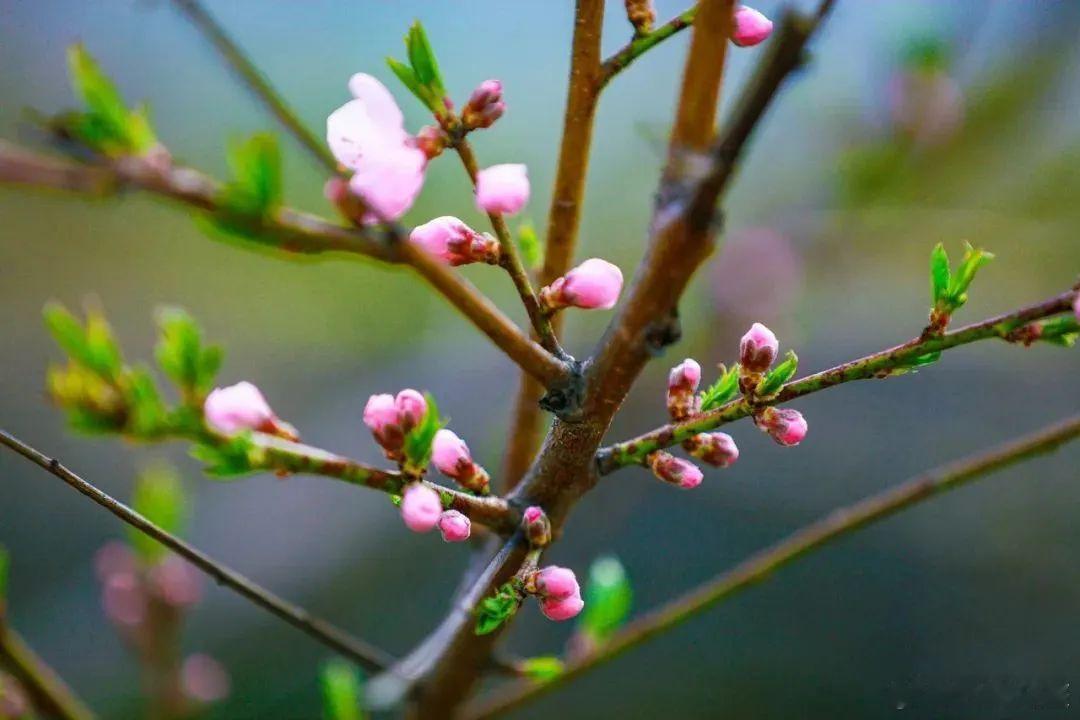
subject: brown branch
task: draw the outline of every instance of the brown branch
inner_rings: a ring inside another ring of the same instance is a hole
[[[47,456],[5,431],[0,429],[0,443],[51,473],[122,520],[175,552],[223,585],[367,669],[377,671],[390,666],[394,660],[383,651],[351,636],[337,627],[282,599],[226,566],[216,561],[183,540],[171,534],[82,478],[53,458]]]
[[[1080,436],[1080,415],[1076,415],[1016,440],[921,475],[847,507],[837,509],[768,548],[757,553],[715,578],[631,622],[595,652],[569,661],[563,674],[545,684],[510,684],[465,714],[473,720],[495,717],[557,688],[601,664],[708,609],[723,600],[769,577],[775,570],[808,553],[821,548],[830,542],[941,493],[955,489],[973,480],[1018,463],[1050,452]]]
[[[0,665],[6,668],[28,692],[35,708],[44,715],[65,720],[91,720],[96,716],[78,697],[56,672],[43,661],[0,614]]]
[[[264,75],[229,36],[224,29],[197,0],[172,0],[176,5],[217,49],[225,60],[240,77],[253,93],[314,158],[333,174],[338,171],[337,162],[325,144],[308,129]]]
[[[474,286],[451,269],[403,239],[404,231],[391,227],[389,238],[383,238],[369,228],[347,227],[286,207],[281,207],[249,229],[269,246],[297,255],[317,255],[339,253],[368,257],[389,263],[406,264],[420,274],[522,369],[549,387],[563,381],[567,376],[566,364],[533,341]],[[126,187],[141,189],[210,213],[220,212],[220,185],[206,175],[187,167],[161,168],[141,158],[126,157],[98,165],[86,165],[33,154],[0,140],[0,182],[70,190],[97,189],[96,195]]]
[[[1070,311],[1078,291],[1070,290],[1047,300],[978,322],[936,337],[916,338],[905,343],[787,383],[776,396],[759,404],[770,405],[788,401],[824,389],[855,380],[888,377],[917,358],[986,339],[1009,339],[1012,331],[1031,322]],[[673,446],[700,432],[705,432],[750,415],[753,408],[743,399],[737,399],[711,411],[682,422],[667,424],[642,435],[600,450],[597,455],[597,465],[601,474],[607,474],[625,466],[643,463],[648,454],[658,449]]]

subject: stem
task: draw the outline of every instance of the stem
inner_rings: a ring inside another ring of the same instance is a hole
[[[105,493],[64,466],[57,460],[47,456],[5,431],[0,429],[0,443],[51,473],[125,522],[161,543],[209,575],[218,583],[225,586],[368,670],[378,671],[392,664],[394,660],[383,651],[360,640],[303,609],[287,602],[226,566],[219,563],[183,540],[169,533],[116,499]]]
[[[655,636],[676,626],[738,592],[766,579],[772,572],[835,539],[846,535],[936,495],[959,487],[970,481],[1026,460],[1048,453],[1080,436],[1080,415],[1075,415],[1031,434],[946,466],[935,469],[847,507],[839,508],[775,544],[753,555],[726,572],[631,622],[595,652],[569,662],[564,673],[546,684],[512,685],[476,707],[467,716],[474,719],[494,717],[554,689]]]
[[[48,666],[4,619],[0,616],[0,664],[4,665],[29,693],[36,709],[46,715],[64,720],[92,720],[95,716],[54,670]]]
[[[332,173],[338,173],[337,162],[323,141],[308,129],[264,75],[229,36],[222,27],[197,0],[172,0],[175,4],[219,51],[223,58],[233,69],[252,92],[313,157]]]
[[[433,286],[513,361],[531,376],[548,386],[558,383],[568,375],[565,364],[534,342],[474,286],[449,268],[404,239],[404,230],[391,226],[388,240],[368,228],[345,227],[306,213],[282,206],[269,216],[253,222],[251,230],[270,246],[297,256],[317,256],[329,253],[342,253],[373,258],[387,263],[408,265]],[[0,182],[74,190],[93,189],[95,196],[117,192],[125,187],[135,187],[210,213],[220,212],[220,185],[208,176],[186,167],[158,168],[138,157],[125,157],[100,165],[89,166],[33,154],[0,140]]]
[[[991,338],[1006,339],[1015,328],[1039,319],[1069,311],[1077,294],[1077,290],[1070,290],[1045,301],[1018,309],[935,337],[914,339],[905,343],[834,367],[785,384],[776,397],[757,403],[761,405],[773,405],[854,380],[889,377],[897,369],[924,355]],[[607,474],[627,465],[641,464],[650,452],[678,444],[697,433],[707,431],[750,415],[753,408],[743,399],[737,399],[709,412],[679,423],[668,424],[637,437],[600,450],[596,456],[600,474]]]
[[[647,34],[636,36],[633,40],[602,63],[601,85],[605,85],[619,73],[624,70],[640,56],[660,43],[687,28],[692,24],[698,10],[697,4],[676,16]]]

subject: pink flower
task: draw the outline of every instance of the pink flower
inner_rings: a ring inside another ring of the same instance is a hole
[[[570,306],[586,309],[608,309],[614,306],[621,291],[623,277],[620,268],[606,261],[598,258],[592,258],[585,261],[562,277],[558,278],[540,291],[540,302],[548,311]]]
[[[419,424],[427,411],[427,403],[422,394],[412,389],[404,389],[395,397],[389,394],[378,394],[370,396],[366,404],[363,415],[363,420],[389,459],[398,459],[407,433]]]
[[[758,11],[748,7],[740,5],[735,10],[733,35],[731,39],[734,44],[741,47],[747,47],[756,45],[764,41],[771,34],[773,27],[772,21]]]
[[[648,463],[654,474],[663,481],[677,486],[683,489],[691,489],[697,487],[703,481],[703,473],[697,466],[686,460],[674,456],[664,451],[655,451],[648,456]]]
[[[573,595],[568,597],[560,599],[543,599],[540,603],[541,612],[549,619],[553,621],[564,621],[572,618],[578,615],[584,607],[584,602],[580,595]]]
[[[410,241],[451,265],[455,266],[478,262],[498,264],[500,252],[499,243],[492,236],[474,231],[458,218],[451,216],[441,216],[415,228],[410,235]]]
[[[528,506],[523,514],[523,518],[526,524],[531,524],[540,520],[544,515],[543,509],[538,506]]]
[[[395,399],[395,407],[397,411],[398,423],[406,433],[418,425],[427,413],[427,404],[423,395],[415,389],[404,389],[398,393]]]
[[[777,356],[779,347],[777,338],[774,333],[761,323],[754,323],[746,334],[741,338],[739,347],[740,365],[744,370],[754,373],[762,373],[769,369]]]
[[[797,410],[782,408],[767,407],[754,417],[754,421],[757,426],[772,437],[778,444],[785,446],[794,446],[799,444],[807,434],[808,425],[803,415]]]
[[[217,702],[227,697],[230,691],[230,679],[228,673],[219,661],[206,654],[194,654],[184,659],[181,669],[181,684],[186,696],[199,703],[206,704]]]
[[[714,432],[712,433],[700,433],[687,440],[684,446],[693,456],[712,466],[721,468],[728,467],[736,462],[739,456],[739,451],[732,437],[724,432]]]
[[[476,201],[479,208],[488,213],[500,213],[510,215],[518,213],[529,200],[530,188],[526,166],[522,164],[500,164],[478,171],[476,182]]]
[[[135,573],[116,573],[111,575],[104,581],[102,591],[102,603],[105,614],[113,623],[123,627],[133,628],[142,624],[147,615],[147,600],[144,590]]]
[[[699,411],[699,401],[695,394],[701,380],[701,367],[695,360],[688,358],[670,371],[668,380],[667,407],[670,417],[675,420],[681,420]]]
[[[350,79],[349,88],[355,99],[333,112],[327,119],[327,142],[336,160],[354,173],[349,183],[351,191],[361,197],[374,212],[366,215],[363,221],[370,224],[385,220],[397,220],[411,207],[422,186],[428,158],[404,129],[402,113],[388,90],[375,77],[359,72]]]
[[[118,541],[110,541],[96,552],[94,558],[95,573],[100,581],[104,583],[110,577],[117,574],[134,574],[137,568],[135,556],[127,545]]]
[[[477,493],[486,494],[489,490],[489,475],[483,468],[473,461],[469,448],[453,431],[443,428],[436,433],[433,443],[432,460],[437,469],[448,477],[452,478],[464,487]]]
[[[471,531],[471,522],[468,517],[455,510],[448,510],[441,514],[438,521],[438,526],[443,538],[444,542],[461,542],[469,538]]]
[[[438,523],[443,510],[440,498],[436,491],[420,483],[413,483],[405,488],[400,508],[402,517],[407,527],[414,532],[422,533],[431,531]]]
[[[474,90],[462,111],[462,122],[467,129],[488,128],[505,112],[506,105],[502,98],[502,86],[499,80],[491,79],[483,82]]]
[[[207,397],[204,403],[204,413],[206,421],[213,429],[226,434],[232,434],[245,430],[252,430],[277,435],[294,441],[297,437],[295,428],[277,418],[258,388],[249,382],[244,381],[228,387],[215,389]]]
[[[535,594],[547,599],[559,600],[576,595],[580,595],[580,587],[574,572],[570,569],[558,566],[548,566],[535,572],[530,583],[535,589]]]
[[[202,595],[202,578],[198,571],[185,560],[177,555],[170,554],[148,571],[150,587],[161,600],[174,607],[189,607],[197,603]]]

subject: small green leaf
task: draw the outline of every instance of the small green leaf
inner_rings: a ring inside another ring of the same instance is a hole
[[[585,589],[585,605],[580,622],[580,629],[597,643],[603,643],[624,624],[631,608],[633,592],[624,568],[618,559],[612,556],[598,558],[590,567]]]
[[[87,343],[86,332],[81,322],[69,311],[62,305],[56,302],[50,302],[44,308],[43,315],[46,326],[61,349],[73,360],[87,366],[92,363],[91,355]]]
[[[206,393],[212,388],[222,361],[222,351],[219,346],[203,346],[202,331],[197,322],[185,311],[179,308],[161,308],[156,315],[160,331],[160,337],[155,353],[158,364],[167,377],[179,387],[188,403],[200,405]]]
[[[542,683],[553,680],[563,673],[565,665],[560,658],[553,656],[539,656],[525,659],[521,664],[521,670],[527,677],[535,682]]]
[[[123,362],[121,353],[117,344],[111,328],[102,314],[97,311],[88,311],[85,328],[88,359],[87,366],[104,378],[116,378],[121,371]]]
[[[140,475],[136,482],[131,503],[134,510],[169,533],[176,534],[182,533],[187,515],[187,499],[181,482],[174,469],[166,465],[161,465],[147,470]],[[166,554],[166,548],[155,540],[134,528],[129,528],[129,541],[138,556],[147,564],[154,564]]]
[[[91,117],[103,126],[100,131],[117,140],[121,140],[127,138],[128,109],[115,85],[81,43],[77,43],[68,47],[68,61],[69,73],[74,92],[82,101]]]
[[[363,682],[359,669],[352,664],[342,659],[334,659],[323,664],[320,674],[323,702],[323,720],[364,720],[366,713],[362,710],[363,694]]]
[[[436,98],[440,100],[445,96],[445,89],[434,51],[428,39],[422,24],[417,19],[410,28],[406,38],[406,44],[409,60],[413,70],[421,85],[429,88]]]
[[[794,352],[789,350],[784,360],[769,371],[756,390],[756,394],[762,397],[768,397],[776,393],[796,374],[798,367],[798,357]]]
[[[1039,340],[1063,347],[1072,347],[1080,336],[1080,323],[1074,315],[1068,315],[1046,320],[1041,324]]]
[[[523,263],[528,268],[535,269],[539,267],[542,259],[542,247],[533,224],[529,221],[523,221],[518,228],[517,240]]]
[[[476,617],[475,634],[480,635],[489,634],[499,628],[504,622],[515,614],[521,602],[521,597],[517,590],[512,583],[508,582],[496,590],[493,595],[482,600],[475,611]]]
[[[701,393],[701,410],[705,412],[719,407],[735,397],[738,392],[738,385],[739,365],[735,364],[730,370],[721,365],[721,376],[714,384]]]
[[[950,268],[948,255],[943,243],[939,243],[932,249],[930,266],[931,280],[932,302],[935,305],[946,297],[950,282]]]
[[[958,308],[966,302],[966,293],[979,268],[994,259],[994,255],[984,250],[975,248],[969,243],[965,243],[965,252],[955,274],[952,278],[949,286],[948,295],[954,309]]]
[[[282,169],[281,156],[276,137],[269,133],[257,133],[244,141],[232,144],[228,153],[228,161],[232,174],[232,179],[223,190],[221,201],[227,211],[238,215],[261,217],[266,215],[282,202]]]
[[[204,471],[208,476],[218,479],[230,479],[253,472],[258,469],[253,461],[257,449],[250,432],[242,432],[216,445],[202,444],[193,445],[190,450],[191,456],[205,464]]]
[[[161,398],[149,368],[139,366],[131,369],[125,373],[122,385],[124,389],[126,403],[129,410],[129,417],[126,431],[134,437],[149,440],[165,431],[168,423],[168,411]]]
[[[398,78],[414,96],[427,106],[428,100],[417,76],[412,68],[391,57],[387,57],[386,62],[390,68]]]
[[[430,394],[425,393],[427,411],[421,422],[407,434],[404,441],[403,451],[407,467],[416,471],[421,471],[427,467],[430,461],[434,438],[439,429],[445,425],[438,415],[438,409],[434,399]]]

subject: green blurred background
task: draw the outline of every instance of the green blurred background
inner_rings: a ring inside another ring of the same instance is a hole
[[[613,440],[661,422],[666,368],[690,354],[707,366],[732,359],[738,337],[755,319],[770,325],[810,372],[914,336],[926,321],[928,253],[941,240],[957,257],[964,238],[994,251],[957,322],[974,320],[1058,293],[1080,272],[1080,50],[1080,5],[1066,2],[842,1],[815,44],[812,62],[764,120],[726,204],[726,245],[698,274],[683,304],[685,340],[647,370],[613,426]],[[318,478],[206,480],[180,447],[139,447],[72,436],[43,394],[44,368],[61,358],[39,322],[42,305],[53,297],[73,306],[98,298],[131,357],[150,357],[154,306],[186,306],[228,350],[222,382],[250,379],[314,443],[373,462],[379,457],[359,419],[367,395],[412,386],[430,390],[484,465],[497,469],[516,378],[511,365],[439,298],[407,273],[361,262],[292,263],[209,241],[182,211],[142,196],[100,203],[0,189],[0,424],[67,463],[108,491],[126,498],[137,470],[162,457],[179,464],[195,502],[189,540],[248,575],[395,653],[405,654],[444,612],[468,550],[406,532],[386,498]],[[1024,465],[862,532],[517,714],[521,717],[828,717],[1002,717],[1034,696],[1054,718],[1080,677],[1079,457],[1075,448]],[[692,495],[671,491],[637,469],[610,477],[579,506],[551,560],[583,570],[600,553],[617,553],[634,581],[639,610],[691,586],[815,516],[933,465],[1036,427],[1078,409],[1080,359],[1073,351],[983,343],[958,349],[918,375],[848,386],[798,402],[812,429],[799,449],[780,449],[746,422],[730,428],[743,453],[734,469],[713,472]],[[346,80],[355,71],[374,72],[396,92],[413,131],[426,119],[383,64],[415,17],[424,21],[457,101],[488,76],[503,80],[510,111],[473,143],[482,163],[526,162],[534,189],[528,213],[542,230],[555,167],[572,19],[570,0],[443,2],[233,0],[207,3],[316,130],[347,97]],[[1,0],[0,10],[0,137],[35,142],[24,110],[56,111],[73,105],[65,76],[64,47],[81,39],[131,98],[150,101],[159,135],[180,160],[221,176],[225,142],[258,129],[277,129],[192,27],[165,1]],[[124,532],[116,520],[22,460],[0,454],[0,540],[13,554],[11,606],[18,628],[104,717],[138,716],[137,670],[101,613],[91,563],[95,549]],[[661,45],[612,84],[600,103],[579,257],[603,255],[630,273],[639,260],[687,37]],[[184,645],[221,657],[233,676],[234,692],[212,717],[318,717],[317,665],[325,650],[222,589],[212,587],[190,622]],[[409,223],[453,213],[482,228],[458,163],[448,156],[434,163]],[[327,214],[319,168],[285,138],[288,202]],[[522,654],[557,652],[570,631],[525,608],[508,644]],[[586,356],[611,314],[594,311],[569,318],[567,345]],[[506,277],[478,266],[462,271],[520,320]],[[733,50],[725,97],[736,91],[762,50]],[[621,2],[610,1],[605,26],[607,52],[629,38]],[[659,0],[661,18],[683,9],[684,1]]]

